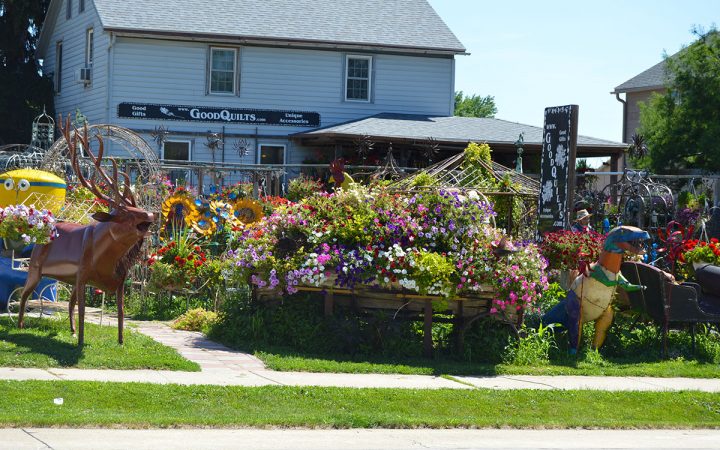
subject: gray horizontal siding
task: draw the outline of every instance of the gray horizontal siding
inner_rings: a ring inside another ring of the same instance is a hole
[[[240,87],[239,96],[206,95],[206,64],[208,44],[124,38],[118,38],[114,48],[114,72],[112,76],[112,112],[116,113],[117,104],[121,102],[139,102],[268,109],[296,110],[320,112],[322,127],[384,112],[448,115],[452,88],[452,59],[386,55],[374,55],[374,103],[343,102],[344,54],[339,52],[253,47],[241,48]],[[168,122],[164,125],[171,129],[195,132],[218,131],[223,125],[219,123]],[[285,135],[305,130],[298,127],[261,126],[257,132],[266,135]],[[116,119],[117,124],[128,127],[151,129],[160,123],[148,120]],[[226,133],[255,133],[256,126],[226,125]]]
[[[78,13],[78,0],[73,0],[72,17],[68,20],[66,16],[66,4],[67,0],[63,0],[48,47],[47,53],[43,63],[43,71],[47,74],[56,72],[56,45],[57,41],[63,40],[63,72],[61,93],[55,96],[55,107],[57,114],[73,114],[78,108],[86,116],[91,123],[104,123],[107,119],[107,49],[109,41],[107,34],[102,32],[99,19],[92,1],[85,1],[85,12]],[[94,60],[92,70],[92,83],[86,87],[82,84],[75,82],[75,71],[85,66],[85,35],[87,28],[94,28]]]

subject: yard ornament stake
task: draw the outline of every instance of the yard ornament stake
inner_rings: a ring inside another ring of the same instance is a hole
[[[630,284],[620,272],[624,252],[643,254],[642,241],[650,238],[647,232],[633,226],[619,226],[610,231],[605,240],[599,259],[575,279],[566,298],[545,314],[542,319],[543,324],[559,323],[567,329],[570,343],[570,353],[576,353],[579,346],[579,340],[582,324],[591,321],[595,321],[595,331],[592,347],[597,349],[603,344],[608,329],[612,322],[613,316],[612,302],[617,286],[621,287],[627,291],[636,291],[644,288],[639,285]]]
[[[139,256],[143,241],[155,219],[153,214],[137,207],[128,175],[118,171],[116,160],[110,159],[113,170],[112,179],[101,166],[104,149],[102,137],[96,135],[99,146],[97,157],[91,152],[87,124],[82,134],[75,128],[72,134],[70,130],[71,124],[69,116],[62,131],[66,140],[73,170],[82,185],[93,192],[97,198],[107,201],[111,208],[111,213],[97,212],[92,216],[96,222],[89,225],[65,222],[57,224],[58,236],[48,244],[35,246],[31,255],[27,280],[22,293],[18,322],[18,326],[22,328],[27,299],[44,275],[73,285],[69,307],[70,329],[75,334],[74,307],[78,305],[79,326],[78,343],[81,347],[84,343],[85,287],[87,283],[108,292],[115,292],[118,310],[118,343],[123,344],[124,294],[124,284],[129,269]],[[93,173],[89,181],[84,177],[78,162],[78,143],[94,163]],[[98,176],[112,195],[106,195],[95,185]],[[124,188],[121,192],[118,174],[124,178]]]

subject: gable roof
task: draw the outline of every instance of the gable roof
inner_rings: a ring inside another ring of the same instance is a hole
[[[485,142],[491,145],[514,143],[522,131],[524,135],[524,144],[540,146],[542,142],[543,128],[499,119],[449,116],[436,116],[383,113],[358,120],[294,135],[296,137],[317,137],[322,136],[345,137],[357,137],[365,135],[390,139],[402,139],[423,141],[430,137],[437,141],[450,143]],[[608,150],[625,149],[627,144],[584,136],[578,136],[577,143],[578,147],[608,148]]]
[[[456,54],[465,53],[465,48],[426,0],[164,0],[93,0],[104,30],[136,35],[232,41],[239,43],[273,44],[315,46],[330,46],[334,48],[385,48],[397,51],[421,51],[427,53]],[[52,0],[53,4],[61,0]]]
[[[666,60],[664,60],[635,76],[616,87],[612,93],[619,93],[664,88],[667,80],[666,69]]]

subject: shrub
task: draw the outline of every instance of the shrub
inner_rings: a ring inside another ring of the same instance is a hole
[[[172,328],[180,330],[205,332],[216,322],[218,317],[217,313],[200,308],[196,308],[188,311],[176,319],[172,324]]]
[[[527,327],[523,326],[520,338],[510,342],[506,348],[503,357],[503,361],[507,364],[522,366],[545,365],[549,363],[550,351],[555,345],[553,330],[552,326],[547,326],[539,325],[537,329]]]
[[[297,202],[314,195],[317,193],[324,191],[322,183],[318,180],[307,177],[304,174],[298,177],[293,179],[289,182],[287,196],[286,194],[287,199],[293,202]]]

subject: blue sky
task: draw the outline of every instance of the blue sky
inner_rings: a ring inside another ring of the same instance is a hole
[[[674,53],[694,40],[691,30],[694,25],[709,27],[714,24],[720,26],[720,0],[670,0],[534,1],[428,0],[472,55],[456,57],[456,90],[462,90],[467,94],[493,95],[498,109],[497,118],[538,126],[542,126],[544,107],[571,104],[579,104],[579,132],[585,136],[621,141],[622,106],[610,92],[618,85],[662,60],[663,52]]]

